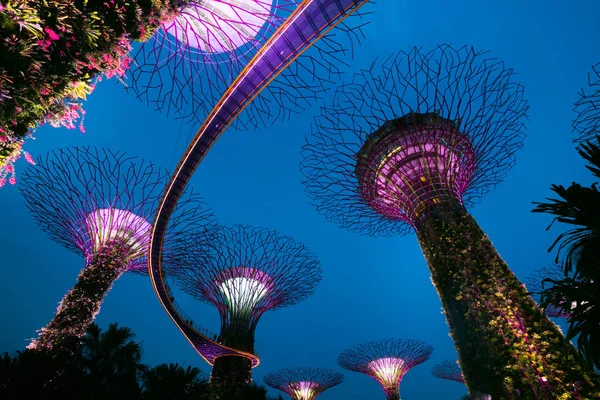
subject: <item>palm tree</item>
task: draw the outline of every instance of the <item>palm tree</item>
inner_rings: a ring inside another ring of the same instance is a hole
[[[548,251],[552,251],[558,245],[555,263],[562,257],[564,277],[560,279],[546,278],[541,293],[541,302],[543,307],[552,306],[569,314],[568,320],[570,324],[567,336],[569,340],[577,337],[578,348],[590,367],[600,368],[600,192],[596,182],[587,188],[574,182],[568,188],[558,185],[552,185],[550,189],[561,198],[549,198],[549,203],[533,203],[537,205],[533,212],[541,212],[556,215],[548,230],[554,222],[572,225],[571,229],[559,235]],[[581,144],[577,151],[588,163],[587,168],[595,177],[600,178],[600,136],[598,136],[595,143],[591,141]]]
[[[89,393],[91,393],[90,399],[108,399],[114,400],[123,399],[141,399],[141,393],[137,379],[147,368],[145,365],[141,364],[142,350],[140,343],[136,343],[133,339],[135,335],[130,328],[117,326],[117,324],[110,324],[108,329],[104,333],[94,322],[89,328],[81,343],[82,367],[88,377]]]
[[[6,352],[0,359],[0,399],[15,399],[19,398],[36,399],[84,399],[86,391],[84,383],[86,378],[79,366],[79,358],[67,352],[51,351],[23,350],[25,351],[17,351],[13,358]]]
[[[209,398],[208,381],[208,377],[197,368],[189,366],[185,369],[176,363],[171,363],[168,365],[163,363],[144,372],[141,377],[143,388],[143,400],[204,400]]]

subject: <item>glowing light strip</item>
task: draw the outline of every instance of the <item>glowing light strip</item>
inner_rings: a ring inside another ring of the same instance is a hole
[[[165,310],[174,323],[205,361],[212,365],[196,347],[169,311],[164,299],[160,295],[153,272],[153,262],[152,252],[155,245],[154,241],[157,225],[161,218],[165,204],[171,193],[175,182],[181,173],[189,158],[215,117],[242,82],[276,42],[298,18],[315,0],[303,0],[303,2],[295,11],[278,29],[275,35],[273,35],[248,64],[213,109],[208,119],[202,126],[179,163],[167,187],[157,211],[150,235],[148,263],[150,278],[155,292]],[[245,101],[244,107],[239,107],[229,116],[228,121],[218,132],[214,137],[213,144],[240,112],[274,79],[285,69],[276,70],[283,65],[291,63],[312,45],[310,40],[321,37],[332,29],[353,12],[357,10],[370,0],[364,0],[358,5],[352,3],[333,19],[339,18],[331,24],[322,33],[316,32],[301,45],[305,47],[301,51],[295,50],[296,56],[279,64],[274,70],[273,75],[265,84],[264,80],[257,85],[253,96]],[[230,350],[241,356],[257,362],[253,367],[257,366],[260,362],[256,356],[218,344],[196,331],[190,326],[186,327],[205,340],[225,349]],[[160,282],[164,292],[168,294],[160,266],[160,257],[158,257],[157,263]],[[161,253],[164,236],[159,239],[159,254]],[[166,301],[171,308],[175,309],[167,295]],[[353,8],[353,10],[342,17],[340,15]]]

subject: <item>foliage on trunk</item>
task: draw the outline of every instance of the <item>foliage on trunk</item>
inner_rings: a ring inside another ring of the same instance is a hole
[[[440,209],[419,226],[418,237],[431,271],[433,281],[440,296],[456,347],[467,385],[472,395],[490,394],[494,400],[515,399],[595,399],[600,397],[598,386],[587,373],[577,352],[565,339],[557,326],[545,316],[534,301],[528,296],[525,288],[510,270],[476,222],[461,206],[447,209]]]

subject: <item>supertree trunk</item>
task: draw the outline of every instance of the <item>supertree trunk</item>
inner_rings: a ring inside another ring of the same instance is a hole
[[[393,389],[387,389],[385,390],[386,400],[399,400],[401,399],[399,389],[399,387],[397,387]]]
[[[128,263],[127,254],[119,245],[112,247],[107,246],[96,254],[81,272],[75,285],[63,298],[53,319],[48,325],[41,329],[39,337],[30,344],[29,348],[35,349],[63,347],[70,347],[78,343],[79,339],[85,335],[87,329],[99,311],[102,300],[117,279],[126,271]]]
[[[72,127],[72,121],[80,116],[81,108],[75,100],[82,100],[92,89],[92,79],[97,75],[123,75],[129,64],[129,41],[134,40],[145,40],[154,32],[161,22],[173,16],[178,7],[187,2],[175,0],[7,0],[0,3],[0,24],[3,40],[0,45],[0,139],[5,143],[17,142],[25,136],[30,129],[47,121],[56,126],[61,125]],[[0,162],[11,154],[5,147],[0,147]]]
[[[216,399],[227,398],[235,398],[243,388],[251,383],[252,377],[252,364],[250,360],[244,357],[232,356],[224,356],[216,359],[213,366],[211,377],[211,383]],[[250,353],[254,353],[254,334],[240,329],[235,329],[235,326],[223,327],[219,339],[222,344]]]
[[[475,220],[461,205],[435,209],[430,216],[418,224],[418,238],[431,272],[433,282],[440,296],[456,347],[467,385],[472,395],[489,394],[493,400],[512,399],[600,399],[600,393],[589,375],[583,370],[581,361],[575,349],[567,342],[557,326],[545,316],[534,301],[528,296],[525,288],[504,262]]]

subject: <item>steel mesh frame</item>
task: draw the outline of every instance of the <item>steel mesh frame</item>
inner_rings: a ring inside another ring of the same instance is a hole
[[[409,114],[438,114],[443,118],[454,121],[469,141],[474,153],[473,173],[460,201],[468,208],[479,201],[502,180],[515,162],[514,153],[521,147],[528,108],[521,85],[513,81],[513,70],[505,68],[503,61],[487,57],[487,53],[466,46],[455,49],[445,43],[428,52],[416,47],[408,51],[395,53],[382,62],[375,61],[367,68],[355,74],[350,83],[344,84],[336,90],[332,104],[321,108],[321,114],[315,118],[311,134],[302,150],[301,170],[306,191],[316,209],[329,220],[347,229],[365,234],[387,236],[407,233],[413,229],[406,220],[393,220],[373,210],[360,192],[355,170],[357,155],[368,137],[387,122]]]
[[[267,386],[283,391],[295,400],[312,400],[326,390],[342,383],[344,379],[344,375],[331,369],[310,367],[298,367],[283,369],[266,374],[263,380]],[[298,394],[301,389],[301,383],[307,383],[314,384],[310,386],[309,396],[305,398],[301,398]]]
[[[118,151],[105,148],[72,147],[58,149],[38,159],[35,164],[25,170],[19,189],[24,197],[26,206],[39,226],[52,239],[70,251],[82,255],[88,262],[95,253],[95,239],[99,231],[89,229],[89,216],[100,209],[112,209],[123,210],[136,216],[150,224],[169,176],[168,171],[154,164]],[[169,225],[166,243],[171,243],[174,238],[189,230],[195,230],[204,224],[211,225],[216,223],[215,216],[199,196],[190,190],[177,206],[177,210]],[[147,275],[147,248],[141,256],[130,260],[127,271]],[[116,220],[114,230],[127,229],[129,222],[120,225]],[[130,229],[139,229],[138,219],[132,219]],[[169,244],[165,248],[165,257],[170,257]],[[115,219],[103,219],[110,223]]]
[[[304,3],[300,0],[276,0],[266,17],[266,22],[252,41],[238,49],[217,54],[199,51],[167,34],[164,27],[138,49],[127,75],[127,91],[148,105],[165,114],[198,125],[206,118],[222,94],[242,71],[258,50],[297,7]],[[367,22],[364,17],[370,12],[356,12],[350,19],[341,23],[332,31],[321,37],[309,54],[303,55],[264,90],[232,125],[232,129],[245,130],[259,129],[274,121],[284,120],[308,108],[339,80],[353,55],[354,47],[360,44],[363,37],[362,28]],[[340,0],[310,0],[323,2],[323,9],[342,6]],[[267,0],[256,0],[264,10],[271,2]],[[299,31],[300,37],[309,37],[310,25],[305,25],[307,32]],[[237,3],[231,0],[227,0],[223,3]],[[212,25],[209,29],[219,29]],[[321,18],[316,13],[314,18]]]
[[[580,143],[590,140],[594,140],[600,133],[600,62],[592,66],[592,70],[588,75],[588,87],[580,89],[580,96],[574,105],[574,110],[576,117],[572,123],[574,137],[573,142]]]

